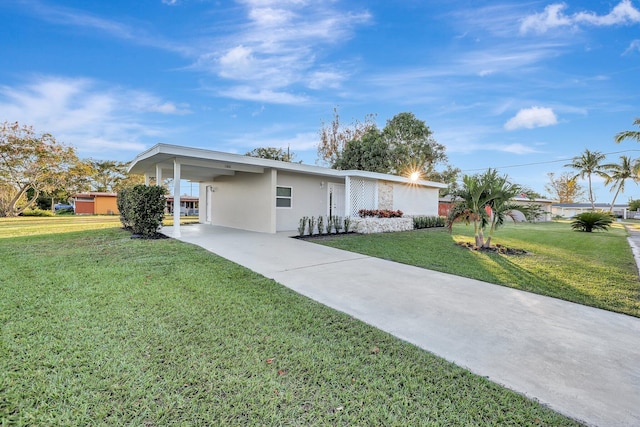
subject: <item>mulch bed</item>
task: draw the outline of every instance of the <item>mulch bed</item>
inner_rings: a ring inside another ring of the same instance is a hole
[[[343,233],[342,232],[337,234],[333,233],[329,234],[319,234],[309,235],[299,236],[301,235],[291,236],[291,237],[296,239],[305,240],[330,240],[342,236],[351,236],[360,235],[360,233],[353,232]]]
[[[523,249],[514,248],[510,248],[502,245],[497,244],[489,247],[479,247],[475,246],[475,244],[467,242],[456,242],[457,245],[473,250],[484,252],[489,252],[507,255],[526,255],[531,254]]]

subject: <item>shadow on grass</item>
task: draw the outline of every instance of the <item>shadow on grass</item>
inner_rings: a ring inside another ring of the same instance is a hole
[[[465,228],[454,229],[453,235],[444,230],[417,230],[408,232],[339,237],[329,241],[318,243],[371,256],[535,293],[640,317],[640,293],[634,268],[628,268],[633,259],[628,260],[626,241],[620,240],[621,235],[609,234],[587,235],[552,226],[548,227],[523,226],[504,233],[495,241],[509,247],[527,250],[528,255],[506,255],[472,250],[459,246],[456,242],[470,242],[474,239]]]

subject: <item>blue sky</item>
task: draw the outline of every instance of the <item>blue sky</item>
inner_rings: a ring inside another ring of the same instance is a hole
[[[633,120],[640,115],[640,0],[582,1],[484,1],[236,0],[107,0],[3,0],[0,4],[0,36],[3,60],[0,69],[0,121],[20,121],[75,147],[81,157],[127,161],[158,142],[206,148],[242,154],[258,146],[290,147],[304,163],[315,164],[320,123],[330,121],[336,105],[345,124],[373,112],[380,127],[397,113],[409,111],[428,124],[438,141],[446,146],[450,164],[470,173],[492,167],[543,194],[548,172],[562,173],[567,160],[588,148],[610,154],[607,161],[615,162],[621,154],[640,158],[640,145],[629,140],[617,146],[612,139],[617,132],[634,128]],[[593,186],[599,202],[610,202],[612,195],[598,179]],[[619,201],[640,197],[640,187],[630,183]]]

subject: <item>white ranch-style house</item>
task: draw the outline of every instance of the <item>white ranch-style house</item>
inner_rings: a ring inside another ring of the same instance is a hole
[[[343,171],[323,167],[258,158],[197,148],[163,144],[159,144],[139,154],[130,165],[129,172],[144,175],[148,184],[152,176],[158,182],[171,177],[174,184],[173,193],[176,205],[180,203],[180,181],[185,180],[199,183],[199,222],[209,224],[269,233],[296,230],[301,217],[325,215],[357,217],[359,209],[378,209],[401,210],[406,215],[438,216],[438,192],[445,184],[392,175],[354,170]],[[179,236],[179,211],[175,211],[175,217],[174,235]]]

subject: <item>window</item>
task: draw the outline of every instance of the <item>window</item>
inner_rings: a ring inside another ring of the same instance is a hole
[[[292,187],[286,187],[276,186],[276,207],[281,208],[292,208]]]

